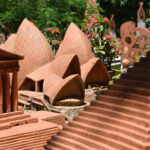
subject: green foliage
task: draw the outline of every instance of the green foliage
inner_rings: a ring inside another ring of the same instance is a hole
[[[51,46],[51,47],[54,52],[55,54],[58,49],[60,44],[61,44],[63,37],[59,30],[60,29],[52,28],[48,28],[44,29],[44,32],[43,32],[46,38]]]
[[[71,22],[75,22],[79,27],[81,27],[82,21],[84,18],[84,14],[86,7],[87,0],[39,0],[38,6],[38,10],[39,14],[38,19],[40,24],[37,25],[42,28],[42,27],[46,25],[46,27],[56,27],[60,29],[64,34],[65,30]]]
[[[21,22],[24,18],[28,18],[29,20],[33,20],[33,18],[36,18],[37,14],[36,9],[37,5],[36,1],[32,0],[0,0],[0,32],[4,33],[6,37],[10,34],[16,32]]]
[[[135,56],[136,62],[140,62],[141,56]]]
[[[6,37],[10,34],[16,32],[20,24],[24,18],[26,18],[33,22],[41,29],[52,27],[59,28],[63,35],[65,32],[65,30],[71,22],[74,22],[80,27],[84,18],[84,14],[86,7],[87,0],[0,0],[0,32],[4,33]]]
[[[115,15],[115,19],[117,26],[117,31],[119,35],[119,33],[120,25],[125,22],[128,21],[135,21],[136,23],[137,19],[137,12],[139,8],[139,4],[138,3],[139,1],[143,1],[144,2],[144,6],[143,7],[145,11],[146,15],[146,25],[149,29],[150,25],[150,1],[146,0],[97,0],[97,1],[104,10],[104,13],[102,13],[106,16],[110,16],[108,15],[113,14]]]
[[[108,18],[105,17],[105,19],[101,14],[97,19],[97,20],[93,19],[89,25],[85,24],[83,29],[91,43],[93,47],[93,49],[97,57],[101,58],[105,65],[108,69],[109,70],[111,70],[111,64],[113,59],[118,56],[119,49],[115,46],[116,39],[112,37],[114,36],[113,35],[109,35],[108,30],[109,22]],[[117,48],[117,52],[116,50]]]
[[[31,110],[30,109],[28,106],[24,105],[23,108],[24,112],[25,111]]]
[[[122,73],[121,70],[121,65],[114,65],[113,67],[112,65],[112,70],[115,71],[115,74],[112,78],[109,83],[109,85],[112,85],[116,79],[119,79]]]

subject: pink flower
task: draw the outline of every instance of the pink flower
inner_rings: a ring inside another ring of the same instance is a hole
[[[51,41],[53,40],[49,40],[49,43],[53,42]]]
[[[55,33],[55,30],[51,31],[54,33]]]
[[[54,42],[53,45],[57,45],[57,42]]]
[[[89,26],[86,24],[84,24],[84,28],[87,29],[88,29]]]
[[[58,34],[59,33],[59,29],[55,30],[55,33]]]
[[[108,39],[108,40],[113,38],[113,35],[106,35],[105,38]]]
[[[120,42],[122,40],[120,38],[116,38],[118,39],[116,40]]]
[[[108,22],[110,20],[106,17],[104,17],[104,22]]]
[[[88,34],[86,35],[89,40],[91,37],[91,36],[92,35]]]
[[[117,53],[119,53],[120,52],[118,48],[116,48],[115,51]]]
[[[32,22],[30,23],[34,24],[36,23]]]
[[[92,20],[91,23],[93,26],[97,23],[96,22],[95,20]]]
[[[48,28],[47,31],[52,31],[52,28]]]

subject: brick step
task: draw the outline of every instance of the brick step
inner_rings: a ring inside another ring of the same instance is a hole
[[[91,106],[94,102],[98,102],[101,101],[107,103],[113,104],[120,105],[121,108],[123,106],[133,109],[131,108],[135,109],[139,109],[137,110],[142,112],[145,111],[150,111],[150,107],[148,105],[141,102],[139,102],[133,99],[129,99],[121,98],[117,97],[109,96],[102,94],[104,95],[97,96],[97,97],[96,101],[91,102]],[[146,115],[148,114],[146,113],[145,113]]]
[[[32,117],[28,114],[18,114],[20,115],[5,117],[7,118],[2,118],[0,119],[0,123],[4,123],[12,121],[20,120],[23,119]]]
[[[15,111],[13,112],[12,112],[0,114],[0,119],[13,116],[20,115],[24,113],[21,111]]]
[[[150,58],[150,51],[147,51],[146,56],[146,58]]]
[[[98,138],[101,138],[102,137],[115,140],[115,141],[125,144],[138,148],[138,149],[143,147],[143,145],[142,141],[138,140],[126,135],[120,133],[119,135],[117,131],[115,132],[102,129],[98,129],[94,126],[91,128],[86,128],[85,126],[83,127],[78,128],[74,128],[70,126],[68,126],[64,128],[63,131],[66,132],[66,131],[72,133],[70,134],[74,133],[81,136],[85,136],[87,138],[91,138],[92,140],[92,136],[94,141],[96,139],[98,142],[102,140]]]
[[[61,149],[70,150],[77,150],[75,147],[67,145],[65,145],[62,143],[57,141],[51,140],[51,142],[50,140],[46,146],[43,146],[48,150],[56,150],[54,149],[63,150]],[[48,148],[47,146],[48,144]],[[94,149],[93,148],[93,150],[94,150]],[[96,150],[96,149],[95,148],[95,150]]]
[[[53,141],[49,144],[51,145],[46,144],[48,145],[44,145],[44,149],[47,150],[64,150],[62,149],[68,150],[72,150],[67,148],[65,147],[66,148],[61,147],[63,148],[58,148],[57,145],[58,142]],[[55,144],[53,144],[53,142],[57,143]],[[35,148],[35,150],[36,150],[36,149]]]
[[[101,131],[101,130],[105,131],[105,130],[109,132],[118,132],[124,135],[129,136],[136,139],[144,142],[145,140],[144,135],[146,134],[142,134],[136,133],[131,130],[127,128],[124,128],[119,126],[104,122],[100,122],[91,120],[88,120],[88,124],[83,122],[80,122],[76,120],[77,121],[71,121],[68,123],[68,127],[78,128],[85,129],[83,130],[87,129],[88,131],[94,128],[96,133],[98,132],[96,131]],[[94,123],[94,127],[93,125]]]
[[[139,62],[135,62],[134,64],[134,68],[142,68],[140,67],[145,68],[149,68],[150,64],[150,62],[148,61],[141,61]]]
[[[113,82],[116,84],[118,84],[123,86],[124,85],[132,87],[130,86],[134,87],[139,87],[144,88],[148,89],[146,88],[150,89],[150,83],[140,81],[136,80],[122,79],[118,79]]]
[[[41,130],[36,132],[32,132],[24,134],[18,134],[20,135],[17,134],[13,136],[11,136],[4,138],[0,138],[0,140],[1,144],[8,143],[8,141],[15,142],[17,139],[18,141],[28,138],[30,135],[30,137],[34,137],[42,134],[49,133],[50,135],[50,132],[53,136],[55,132],[56,133],[60,130],[56,129],[44,129],[46,130]]]
[[[31,103],[24,99],[20,99],[19,97],[18,102],[18,103],[23,105],[30,106],[31,104]]]
[[[119,91],[117,90],[121,91],[125,91],[131,93],[139,94],[145,96],[150,96],[150,90],[145,88],[137,87],[132,87],[131,89],[131,86],[122,85],[116,84],[114,84],[108,87],[109,89]]]
[[[25,143],[32,142],[32,140],[35,140],[40,139],[46,137],[48,141],[50,135],[51,136],[52,136],[56,134],[56,132],[49,132],[51,131],[44,133],[39,133],[37,136],[36,134],[32,136],[27,136],[23,138],[20,138],[12,140],[5,141],[1,142],[0,148],[5,147],[10,147],[10,148],[17,145],[21,145]],[[10,144],[11,142],[11,146]]]
[[[110,148],[108,149],[117,149],[130,150],[132,149],[137,150],[137,148],[135,147],[130,146],[124,143],[119,142],[109,138],[101,136],[102,135],[93,134],[95,133],[88,134],[88,131],[84,132],[81,132],[80,130],[80,135],[77,133],[71,132],[64,130],[66,131],[60,132],[59,137],[71,138],[72,139],[76,141],[77,140],[88,145],[91,145],[91,147],[94,147],[94,145],[96,146],[94,143],[97,142],[98,145],[99,144],[103,143],[103,145],[105,144],[108,148],[108,144]],[[97,147],[95,148],[99,148],[99,147],[97,144]],[[141,149],[141,146],[140,147]]]
[[[28,150],[30,149],[31,150],[41,150],[45,150],[43,146],[36,146],[38,147],[34,146],[32,147],[30,148],[32,149],[29,148]],[[22,148],[22,150],[27,150],[26,148]]]
[[[26,118],[24,119],[12,121],[10,123],[11,127],[12,127],[25,124],[30,123],[37,123],[38,122],[38,118]]]
[[[90,112],[82,111],[84,112],[80,112],[78,117],[76,118],[75,116],[74,120],[83,121],[83,118],[85,118],[84,120],[88,125],[89,121],[87,120],[91,120],[95,122],[95,121],[100,122],[104,122],[114,125],[129,129],[134,130],[132,131],[140,134],[144,134],[146,133],[146,129],[144,127],[140,126],[137,124],[132,123],[132,121],[129,122],[129,121],[122,120],[117,118],[108,116],[104,114],[100,114],[95,112]]]
[[[112,118],[116,118],[120,120],[127,121],[129,122],[132,121],[132,123],[136,125],[137,124],[140,126],[145,127],[148,123],[147,119],[143,119],[132,115],[129,115],[120,110],[120,113],[117,109],[116,111],[113,107],[114,106],[111,107],[111,104],[110,106],[103,105],[102,107],[90,106],[85,107],[85,112],[98,113],[103,114],[101,115],[106,115]],[[111,109],[107,108],[110,107],[110,108]],[[111,108],[113,108],[112,110]]]
[[[122,92],[114,90],[109,90],[111,89],[104,91],[101,92],[102,95],[112,96],[115,97],[128,99],[133,100],[146,104],[150,104],[150,98],[146,96],[141,95],[133,93],[125,92],[126,91]]]
[[[142,57],[141,59],[140,57],[140,62],[146,62],[150,63],[150,59],[146,57]]]
[[[144,74],[129,73],[125,73],[121,74],[121,77],[119,78],[124,79],[126,79],[139,81],[148,82],[149,84],[150,80],[150,79],[148,75],[146,74],[142,75]]]
[[[114,103],[110,103],[104,100],[99,101],[97,100],[98,101],[93,101],[91,104],[91,106],[95,106],[101,108],[109,109],[115,111],[119,112],[117,113],[122,113],[133,116],[138,117],[143,119],[141,120],[145,119],[146,119],[146,120],[150,118],[149,112],[148,114],[146,111],[142,111],[134,108],[134,107],[132,108],[128,107],[128,102],[124,101],[122,103],[118,103],[121,101],[118,102],[117,100],[115,101],[114,99]],[[87,107],[89,107],[88,105]]]
[[[128,68],[127,73],[139,74],[143,75],[141,74],[145,75],[150,73],[150,69],[149,68],[145,68],[139,67],[137,68]]]
[[[14,146],[6,147],[3,149],[0,148],[0,150],[21,150],[25,149],[28,150],[32,150],[32,147],[38,146],[39,147],[44,146],[44,145],[46,142],[48,138],[41,137],[43,138],[41,140],[40,138],[36,140],[32,140],[32,142],[24,143],[22,140],[22,145],[18,145]],[[31,139],[27,140],[30,141],[30,140]]]
[[[143,150],[149,150],[150,148],[150,144],[148,142],[147,145],[146,143],[144,147],[145,149]]]
[[[66,144],[68,147],[68,145],[74,148],[77,148],[79,150],[92,150],[100,148],[104,150],[108,150],[101,146],[101,143],[95,142],[97,141],[92,141],[92,143],[90,139],[89,138],[87,142],[86,138],[82,140],[84,140],[84,142],[79,139],[74,140],[74,138],[70,137],[72,138],[68,138],[64,136],[62,136],[59,134],[63,132],[64,131],[60,132],[57,134],[60,136],[56,136],[52,137],[52,140],[56,140],[55,141],[60,143],[64,145],[63,149],[64,147],[65,149]],[[51,141],[48,141],[48,145],[49,143]],[[73,134],[69,135],[72,136],[72,135]]]
[[[7,123],[1,123],[0,126],[0,131],[3,130],[11,128],[11,124]]]
[[[31,150],[45,150],[43,146],[41,147],[39,146],[35,147],[37,146],[33,147],[32,146]],[[23,148],[22,150],[28,150],[24,148]]]

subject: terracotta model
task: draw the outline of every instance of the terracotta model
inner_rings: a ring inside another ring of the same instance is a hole
[[[111,17],[109,27],[109,33],[112,35],[114,35],[112,36],[116,38],[116,24],[114,18],[114,14],[112,14]]]
[[[19,79],[19,87],[21,86],[27,74],[28,74],[39,68],[41,66],[46,64],[54,59],[54,54],[43,34],[42,34],[36,26],[26,19],[24,19],[19,28],[17,32],[17,34],[14,46],[14,52],[18,54],[24,55],[25,58],[23,62],[22,60],[20,63]]]
[[[122,24],[120,30],[121,38],[122,50],[123,48],[122,57],[122,62],[125,67],[128,67],[130,65],[134,65],[132,64],[136,61],[135,56],[145,56],[146,50],[146,46],[150,44],[150,31],[148,29],[144,28],[137,28],[134,22],[130,21]],[[129,61],[125,61],[125,60],[127,60]],[[123,62],[127,62],[125,63]],[[127,63],[128,62],[128,65]]]
[[[19,70],[19,66],[18,61],[23,59],[23,56],[18,55],[4,50],[2,49],[0,49],[0,113],[6,112],[17,111],[18,109],[18,77],[17,73]],[[10,73],[12,73],[12,82],[10,87],[10,85]]]
[[[91,105],[86,107],[83,111],[79,113],[79,116],[75,117],[67,126],[63,128],[63,131],[59,132],[57,135],[52,137],[52,139],[49,139],[45,147],[46,150],[57,150],[55,149],[64,150],[150,150],[149,138],[150,134],[149,117],[149,110],[150,98],[149,100],[150,92],[150,80],[149,76],[150,72],[150,62],[149,64],[150,56],[150,52],[148,52],[146,58],[142,58],[140,63],[136,63],[133,68],[129,68],[127,73],[121,75],[120,79],[116,80],[114,84],[110,86],[108,90],[102,91],[102,93],[98,96],[96,101],[92,101]]]
[[[24,114],[23,112],[19,111],[15,111],[13,112],[12,112],[0,114],[0,139],[1,143],[0,146],[0,150],[24,150],[22,149],[31,150],[38,150],[38,149],[42,150],[44,145],[48,139],[55,135],[61,130],[61,126],[50,122],[48,120],[44,120],[45,118],[48,119],[54,118],[54,117],[59,115],[56,114],[48,115],[49,111],[45,114],[44,112],[38,113],[37,111],[37,115]],[[45,117],[41,117],[44,115],[45,115]],[[57,119],[59,117],[55,118]]]
[[[43,91],[48,102],[54,105],[58,105],[68,103],[64,105],[72,105],[73,101],[69,100],[68,102],[63,99],[76,98],[80,100],[73,103],[77,105],[83,104],[84,94],[84,85],[82,81],[82,78],[86,86],[89,84],[107,84],[109,81],[109,76],[106,68],[99,58],[96,58],[92,50],[90,43],[84,34],[76,25],[72,23],[69,27],[66,33],[64,40],[55,56],[48,43],[41,32],[29,21],[25,19],[19,28],[14,41],[15,42],[13,50],[15,53],[24,55],[25,59],[24,61],[21,61],[20,66],[21,68],[19,72],[19,89],[22,90]],[[7,46],[8,42],[3,45]]]
[[[123,23],[120,28],[120,34],[121,38],[125,36],[126,35],[132,34],[129,32],[133,32],[135,30],[136,26],[135,22],[131,21],[126,21],[128,22]]]
[[[5,43],[0,45],[0,48],[4,49],[10,52],[13,52],[14,51],[14,47],[16,36],[16,34],[11,34]]]
[[[65,55],[55,58],[54,54],[49,45],[47,41],[41,32],[31,22],[26,19],[25,18],[19,28],[14,41],[14,46],[12,51],[16,52],[15,53],[24,55],[25,59],[19,63],[21,68],[19,72],[19,89],[22,90],[43,91],[48,102],[52,104],[62,104],[58,101],[68,98],[78,98],[79,100],[75,105],[83,104],[84,96],[84,85],[80,76],[80,65],[78,57],[74,54]],[[5,47],[10,45],[10,39],[4,44]],[[72,105],[71,100],[65,103]]]
[[[146,27],[145,22],[145,17],[146,19],[145,14],[143,7],[143,2],[139,2],[139,9],[137,15],[137,27],[145,28]]]
[[[64,39],[59,48],[56,54],[56,58],[59,58],[57,57],[62,56],[68,54],[74,54],[78,56],[80,64],[81,70],[81,76],[86,86],[89,84],[107,84],[109,81],[109,75],[106,68],[99,58],[97,58],[92,50],[92,47],[89,41],[84,33],[73,23],[71,23],[68,28],[65,35]]]

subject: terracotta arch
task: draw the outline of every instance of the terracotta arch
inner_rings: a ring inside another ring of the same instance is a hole
[[[34,24],[26,19],[24,19],[19,28],[17,34],[14,46],[14,52],[18,54],[24,55],[24,60],[20,62],[19,81],[19,87],[20,87],[24,80],[26,75],[32,72],[41,66],[53,60],[54,58],[54,54],[49,44],[42,33],[39,30]]]
[[[58,50],[56,54],[56,58],[61,57],[59,56],[70,54],[74,54],[78,56],[80,64],[81,72],[81,76],[86,86],[89,83],[94,84],[98,84],[96,83],[103,84],[108,84],[110,77],[105,66],[98,57],[97,59],[92,49],[92,47],[89,41],[84,33],[73,23],[71,23],[68,28],[65,35],[64,39]],[[92,79],[93,77],[93,81]],[[90,79],[90,83],[89,81]],[[95,68],[97,69],[94,69]]]
[[[84,92],[84,84],[80,76],[78,75],[72,75],[64,79],[63,79],[59,77],[55,74],[51,73],[51,75],[47,77],[44,81],[43,87],[44,89],[45,99],[46,99],[51,103],[49,104],[55,105],[62,101],[63,99],[70,98],[75,98],[80,99],[76,105],[80,105],[83,104],[84,100],[85,93]],[[52,85],[51,87],[47,85],[48,81]],[[69,100],[68,104],[64,104],[66,105],[70,105],[69,103],[73,103]],[[54,82],[55,80],[55,84]]]

